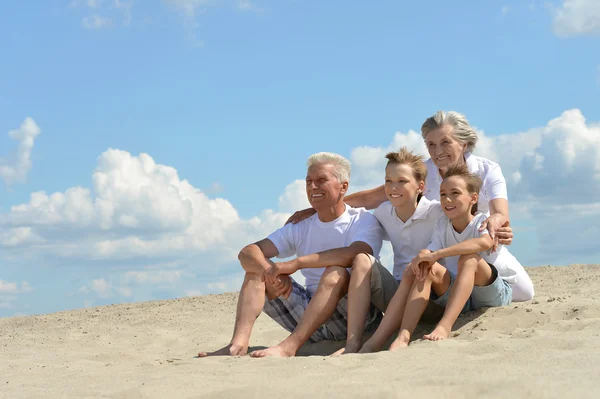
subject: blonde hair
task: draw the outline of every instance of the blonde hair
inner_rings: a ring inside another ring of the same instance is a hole
[[[478,140],[478,136],[475,130],[470,125],[465,115],[455,111],[438,111],[432,116],[426,119],[421,128],[423,140],[432,131],[440,128],[445,125],[448,125],[452,127],[454,137],[463,144],[466,144],[466,152],[473,152],[474,149]]]
[[[444,180],[450,177],[454,176],[461,177],[465,182],[469,193],[475,193],[479,194],[482,184],[482,180],[477,174],[471,173],[468,169],[467,165],[463,163],[464,164],[455,164],[448,167],[448,169],[444,175]],[[472,207],[471,212],[474,216],[477,213],[478,205],[476,202]]]
[[[407,149],[407,147],[401,147],[398,152],[390,152],[385,156],[388,160],[386,167],[391,164],[404,164],[409,165],[412,169],[413,175],[418,182],[426,180],[427,172],[427,168],[422,155],[415,154]]]
[[[349,182],[351,173],[351,165],[350,161],[341,155],[329,152],[319,152],[321,153],[316,153],[310,156],[307,161],[307,167],[309,168],[316,164],[331,164],[334,168],[334,175],[340,183]]]

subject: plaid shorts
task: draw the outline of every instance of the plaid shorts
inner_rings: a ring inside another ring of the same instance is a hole
[[[289,332],[293,332],[299,323],[307,306],[311,299],[310,293],[302,286],[292,279],[292,292],[288,298],[280,297],[270,300],[266,299],[263,311],[267,315]],[[346,294],[339,302],[332,316],[311,335],[308,342],[314,343],[325,340],[345,340],[347,337],[347,308],[348,303]],[[366,328],[370,329],[377,326],[381,320],[382,316],[380,312],[373,306],[371,306],[366,322]]]

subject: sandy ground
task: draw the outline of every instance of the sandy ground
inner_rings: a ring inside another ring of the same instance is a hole
[[[533,398],[599,398],[600,385],[600,265],[574,265],[567,267],[543,267],[527,268],[537,288],[534,301],[469,314],[461,319],[452,339],[436,343],[417,340],[407,349],[398,353],[382,352],[375,354],[326,357],[344,343],[327,342],[305,346],[300,356],[289,359],[256,359],[248,357],[197,359],[197,351],[217,349],[230,340],[237,297],[236,293],[85,309],[45,315],[0,319],[0,398],[104,397],[108,398],[281,397],[376,397]],[[256,348],[277,344],[287,333],[264,315],[257,320],[251,343]]]

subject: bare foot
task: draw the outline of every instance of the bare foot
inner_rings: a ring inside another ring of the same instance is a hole
[[[395,351],[404,348],[408,347],[409,343],[409,342],[399,337],[393,341],[389,348],[390,351]]]
[[[216,351],[210,352],[199,352],[197,357],[204,358],[202,357],[223,356],[242,356],[246,355],[248,348],[247,346],[243,346],[239,345],[230,344]]]
[[[434,341],[442,340],[448,338],[450,334],[450,329],[448,329],[442,326],[438,325],[431,333],[423,336],[423,339]]]
[[[291,357],[295,356],[295,352],[287,351],[281,346],[278,345],[264,350],[258,350],[251,353],[250,356],[255,358],[270,357]]]
[[[349,345],[347,344],[345,348],[340,349],[332,354],[331,356],[337,356],[341,355],[346,354],[358,353],[360,346],[353,345]]]
[[[371,353],[378,352],[378,349],[375,348],[370,346],[368,342],[364,344],[358,352],[359,353],[363,354],[366,353]]]

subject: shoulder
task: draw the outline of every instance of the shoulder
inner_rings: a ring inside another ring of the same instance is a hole
[[[474,217],[473,224],[476,230],[478,230],[481,225],[488,217],[489,216],[485,213],[478,212]]]
[[[427,216],[428,219],[433,219],[438,220],[441,216],[445,216],[444,215],[440,201],[435,200],[428,200],[428,199],[424,197],[420,200],[422,201],[424,200],[428,201],[428,205]]]
[[[346,211],[351,220],[358,221],[362,223],[377,223],[377,219],[373,214],[363,207],[359,208],[354,208],[347,205]]]
[[[393,206],[390,202],[391,201],[386,201],[381,204],[375,209],[373,211],[373,215],[378,219],[386,217],[390,215],[390,211]]]
[[[500,171],[500,165],[492,160],[482,157],[468,153],[466,156],[467,166],[471,172],[477,173],[481,176],[484,176],[490,172],[496,170]]]

